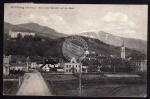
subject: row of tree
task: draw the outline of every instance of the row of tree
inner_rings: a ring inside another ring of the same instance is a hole
[[[34,37],[32,36],[24,36],[23,39],[20,35],[18,39],[9,39],[8,35],[5,34],[4,37],[4,46],[3,51],[5,55],[20,55],[25,57],[30,56],[38,56],[50,58],[53,57],[63,57],[62,49],[63,43],[66,39],[66,37],[64,37],[56,39],[52,39],[47,37],[43,37],[36,35]],[[85,37],[82,37],[86,42],[88,46],[88,50],[91,51],[94,49],[98,56],[98,54],[107,55],[105,56],[115,55],[120,56],[120,47],[118,47],[106,44],[103,42],[99,40]],[[141,54],[140,52],[133,50],[126,49],[126,52],[130,54],[129,55],[135,54],[137,55]]]

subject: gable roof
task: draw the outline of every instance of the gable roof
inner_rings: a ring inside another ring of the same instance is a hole
[[[40,62],[41,64],[43,64],[40,68],[43,68],[46,64],[51,64],[51,65],[58,64],[59,63],[59,60],[58,59],[48,59],[48,60],[45,59],[45,60],[42,60],[46,62]],[[44,64],[43,64],[44,63]],[[49,65],[48,65],[49,66]],[[49,67],[50,68],[50,67]]]
[[[101,64],[98,60],[92,59],[88,60],[90,59],[85,59],[82,61],[82,65],[85,66],[92,66],[101,65]]]
[[[46,67],[46,64],[43,64],[40,68],[42,69],[45,65]],[[48,67],[50,68],[49,64]]]

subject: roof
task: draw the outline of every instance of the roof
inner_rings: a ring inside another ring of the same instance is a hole
[[[14,63],[10,63],[11,67],[17,67],[15,66],[20,67],[26,67],[28,65],[24,64],[20,64]]]
[[[101,64],[98,60],[92,59],[88,60],[90,59],[85,59],[82,61],[82,65],[85,66],[92,66],[101,65]]]
[[[46,64],[43,64],[40,68],[42,69]],[[50,68],[49,65],[48,67]]]
[[[44,62],[39,62],[42,64],[43,64],[40,68],[42,68],[47,64],[51,64],[52,65],[60,63],[59,62],[59,60],[57,59],[47,59],[49,60],[44,59],[43,61],[45,61],[44,65],[43,63]],[[49,65],[48,67],[50,68]]]

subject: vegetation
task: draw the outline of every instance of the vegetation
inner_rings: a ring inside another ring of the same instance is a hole
[[[82,79],[82,96],[100,96],[104,97],[112,95],[111,96],[117,95],[118,96],[122,96],[123,92],[127,92],[127,91],[131,92],[134,91],[134,93],[130,93],[123,95],[126,96],[141,96],[146,94],[146,87],[145,82],[142,81],[138,78],[125,78],[127,79],[121,78],[116,79],[106,78],[106,79],[101,76],[98,74],[93,75],[89,74],[91,75],[85,75],[84,76]],[[79,78],[75,76],[71,75],[57,75],[42,73],[43,78],[44,78],[48,85],[52,93],[52,95],[74,96],[78,96],[79,94],[79,89],[78,91],[79,85]],[[116,90],[116,92],[117,93],[111,93],[114,92],[114,91]],[[87,79],[85,79],[85,76],[86,76]],[[139,89],[140,86],[140,91]],[[115,89],[120,89],[118,90]],[[120,94],[115,94],[118,93]],[[141,94],[138,94],[139,93]]]
[[[15,39],[8,38],[10,37],[6,34],[4,36],[4,46],[3,51],[5,55],[20,55],[25,57],[29,56],[33,56],[37,57],[37,56],[50,58],[53,57],[63,57],[62,48],[63,43],[66,39],[66,37],[62,37],[57,39],[52,39],[48,37],[43,37],[36,35],[34,36],[36,37],[29,36],[25,36],[23,39],[21,36],[17,36],[19,37]],[[85,37],[82,37],[86,42],[88,46],[88,50],[91,51],[94,49],[96,53],[96,54],[100,54],[108,56],[113,55],[118,56],[119,58],[120,54],[120,47],[118,47],[111,45],[105,43],[99,40]],[[137,51],[129,49],[125,50],[127,51],[126,53],[131,56],[133,54],[140,55],[141,53]]]
[[[113,58],[115,59],[107,59],[102,62],[102,66],[101,70],[104,72],[115,72],[113,73],[119,72],[123,72],[128,73],[126,72],[131,73],[133,72],[135,68],[131,67],[130,63],[131,62],[127,60],[123,60],[118,58]]]

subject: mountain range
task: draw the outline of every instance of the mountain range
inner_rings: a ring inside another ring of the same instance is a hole
[[[124,43],[125,47],[135,50],[139,51],[144,54],[147,54],[147,41],[141,40],[140,39],[126,38],[113,35],[109,33],[107,33],[103,31],[98,31],[100,32],[84,32],[77,34],[80,36],[82,36],[90,38],[94,38],[104,42],[104,43],[117,46],[121,46],[123,41],[124,41]],[[54,39],[60,38],[61,37],[65,37],[69,36],[69,35],[62,33],[60,33],[53,29],[46,26],[42,26],[36,23],[30,23],[14,25],[6,22],[4,22],[4,33],[8,33],[10,29],[13,31],[20,31],[33,32],[37,35],[43,36],[44,37],[48,37]]]
[[[125,47],[137,50],[145,54],[147,54],[147,42],[143,40],[130,38],[126,38],[113,35],[109,33],[107,33],[103,31],[98,31],[100,32],[84,32],[79,34],[80,36],[84,36],[92,38],[95,38],[100,40],[108,44],[114,45],[117,46],[121,46],[123,41],[124,41],[124,43]]]
[[[24,24],[21,24],[15,25],[5,22],[4,23],[4,33],[9,33],[10,28],[12,32],[13,31],[28,32],[33,32],[37,35],[43,36],[46,37],[55,38],[64,37],[68,36],[66,34],[60,33],[56,31],[55,30],[50,28],[46,26],[42,26],[36,23],[32,23],[32,22]]]

